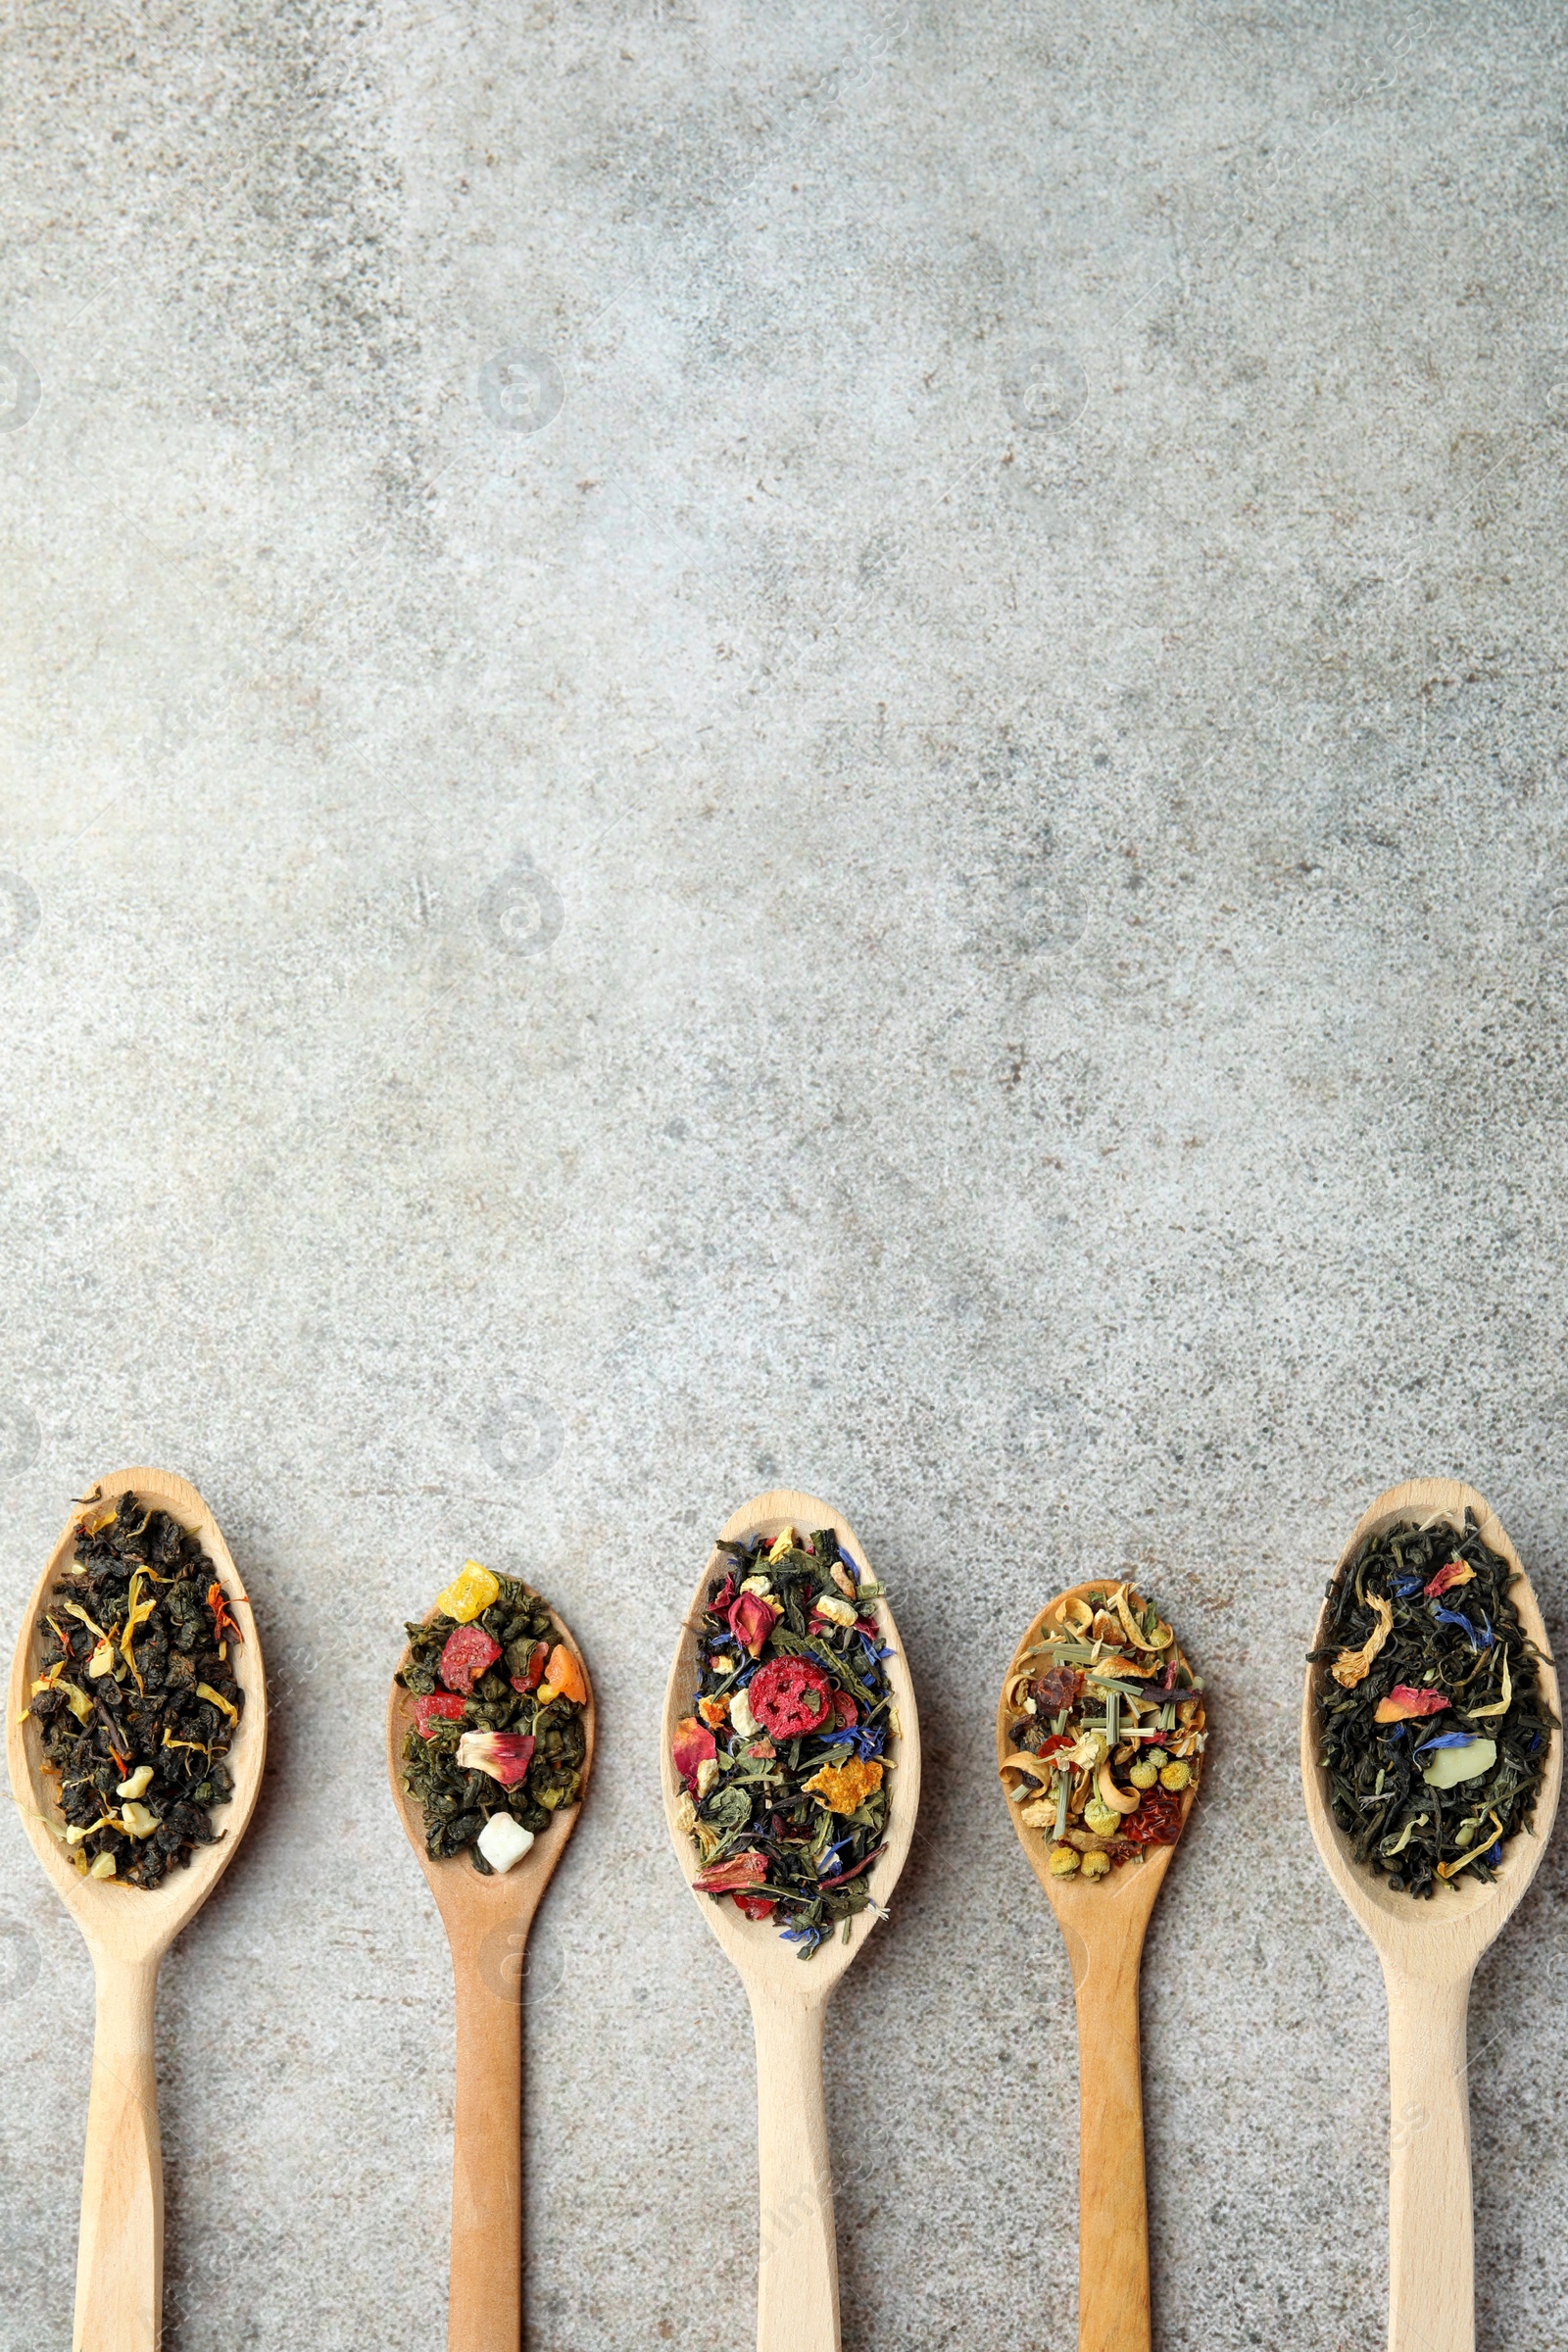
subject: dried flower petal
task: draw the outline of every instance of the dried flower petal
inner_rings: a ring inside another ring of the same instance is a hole
[[[1363,1680],[1392,1631],[1394,1621],[1392,1603],[1382,1595],[1367,1595],[1367,1605],[1372,1609],[1376,1622],[1372,1633],[1358,1650],[1345,1650],[1331,1668],[1333,1679],[1345,1689],[1352,1689]]]
[[[1388,1696],[1378,1702],[1374,1718],[1377,1723],[1388,1724],[1431,1716],[1446,1710],[1450,1702],[1446,1694],[1435,1689],[1417,1688],[1405,1685],[1396,1685]]]
[[[750,1849],[729,1857],[722,1863],[699,1873],[692,1883],[698,1891],[710,1893],[729,1892],[760,1883],[766,1876],[765,1858],[759,1850]]]
[[[696,1790],[699,1767],[704,1761],[716,1756],[716,1742],[713,1733],[693,1716],[679,1722],[672,1745],[672,1756],[675,1768],[689,1790]]]
[[[727,1622],[732,1635],[753,1659],[759,1655],[778,1620],[778,1613],[758,1592],[743,1591],[732,1603],[727,1614]]]
[[[458,1743],[456,1758],[459,1769],[481,1771],[507,1788],[515,1787],[525,1780],[537,1745],[534,1737],[494,1731],[470,1731],[463,1735]]]

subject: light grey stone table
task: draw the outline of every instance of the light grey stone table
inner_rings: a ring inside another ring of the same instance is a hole
[[[1381,1982],[1309,1847],[1293,1757],[1300,1655],[1325,1570],[1370,1494],[1399,1475],[1458,1472],[1495,1502],[1558,1626],[1568,1610],[1563,484],[1568,443],[1568,68],[1554,7],[677,5],[428,0],[66,8],[7,13],[3,427],[0,1593],[9,1630],[82,1481],[138,1458],[184,1471],[219,1511],[264,1626],[276,1704],[270,1782],[245,1851],[165,1971],[160,2046],[169,2166],[170,2352],[431,2352],[443,2342],[451,2033],[444,1941],[383,1790],[380,1704],[400,1627],[466,1553],[538,1579],[581,1635],[603,1707],[593,1797],[547,1907],[529,1988],[530,2340],[545,2352],[736,2351],[750,2340],[756,2250],[752,2073],[743,1998],[665,1852],[653,1749],[676,1618],[714,1526],[758,1486],[799,1481],[845,1507],[894,1590],[925,1713],[928,1788],[916,1856],[829,2034],[847,2352],[1071,2352],[1076,2075],[1067,1971],[994,1788],[990,1712],[1013,1637],[1053,1587],[1132,1562],[1210,1679],[1213,1774],[1149,1946],[1144,2020],[1159,2346],[1337,2349],[1381,2341],[1387,2105]],[[1565,1863],[1561,1843],[1476,1988],[1473,2082],[1483,2352],[1568,2345]],[[0,2345],[66,2346],[91,2022],[86,1958],[9,1815],[0,1829]]]

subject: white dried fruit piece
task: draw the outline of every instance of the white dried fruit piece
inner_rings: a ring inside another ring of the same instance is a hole
[[[729,1719],[734,1730],[747,1740],[757,1737],[761,1728],[753,1714],[745,1690],[738,1689],[729,1695]]]
[[[707,1796],[718,1780],[720,1768],[715,1755],[702,1758],[697,1771],[697,1790],[700,1799]]]
[[[506,1813],[498,1812],[491,1816],[476,1841],[476,1849],[495,1872],[504,1875],[530,1850],[535,1840],[534,1834]]]
[[[856,1598],[856,1588],[841,1562],[833,1562],[830,1572],[834,1584],[845,1597],[852,1600]]]
[[[101,1640],[96,1645],[89,1658],[86,1669],[88,1679],[99,1679],[112,1672],[116,1654],[113,1644],[107,1640]]]
[[[157,1818],[147,1807],[137,1802],[132,1801],[122,1804],[121,1821],[125,1831],[134,1838],[145,1840],[159,1826]]]
[[[832,1595],[818,1595],[812,1604],[817,1614],[842,1627],[853,1626],[856,1621],[857,1609],[849,1600]]]
[[[102,1882],[113,1879],[117,1874],[117,1863],[113,1852],[106,1852],[99,1855],[90,1866],[87,1875],[92,1880]]]
[[[144,1764],[135,1769],[127,1779],[117,1785],[117,1794],[122,1799],[139,1799],[144,1795],[153,1778],[153,1766]]]

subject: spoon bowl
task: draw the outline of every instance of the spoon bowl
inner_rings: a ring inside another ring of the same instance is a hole
[[[1008,1802],[1009,1818],[1028,1861],[1048,1896],[1065,1943],[1074,1985],[1080,2059],[1080,2194],[1079,2352],[1150,2352],[1151,2314],[1146,2185],[1142,2113],[1139,2003],[1142,1947],[1152,1912],[1177,1849],[1174,1844],[1146,1848],[1139,1863],[1126,1862],[1099,1881],[1050,1876],[1050,1843],[1020,1821],[1022,1806]],[[999,1768],[1012,1752],[1005,1690],[1021,1661],[1064,1605],[1120,1581],[1101,1575],[1060,1592],[1037,1613],[1013,1653],[999,1698],[996,1731]],[[1183,1835],[1203,1774],[1200,1770],[1182,1799]]]
[[[1328,1775],[1319,1761],[1318,1703],[1327,1665],[1308,1665],[1303,1691],[1299,1748],[1305,1805],[1311,1832],[1330,1878],[1378,1951],[1388,1993],[1391,2058],[1391,2241],[1390,2352],[1474,2352],[1473,2244],[1466,2044],[1468,1997],[1474,1969],[1521,1900],[1544,1853],[1561,1788],[1562,1736],[1553,1730],[1530,1834],[1518,1833],[1505,1847],[1494,1882],[1454,1881],[1426,1900],[1396,1892],[1352,1857],[1330,1808]],[[1541,1685],[1553,1716],[1560,1713],[1558,1684],[1539,1604],[1517,1554],[1494,1513],[1477,1490],[1455,1481],[1416,1479],[1379,1494],[1358,1522],[1334,1572],[1333,1584],[1369,1538],[1399,1522],[1446,1515],[1462,1530],[1466,1507],[1475,1515],[1482,1543],[1515,1570],[1510,1594],[1524,1632],[1539,1651]],[[1325,1597],[1310,1647],[1323,1647],[1328,1602]]]
[[[166,1511],[200,1540],[241,1637],[231,1665],[246,1701],[227,1759],[234,1783],[230,1802],[214,1809],[218,1837],[151,1889],[81,1877],[49,1825],[64,1820],[43,1762],[38,1723],[26,1713],[31,1683],[41,1671],[42,1606],[55,1580],[73,1564],[80,1507],[60,1538],[30,1598],[12,1661],[6,1746],[12,1787],[30,1843],[88,1945],[96,1980],[96,2028],[86,2141],[73,2352],[153,2352],[162,2331],[163,2185],[153,2038],[157,1973],[163,1954],[210,1894],[237,1849],[260,1791],[267,1742],[267,1686],[254,1617],[221,1534],[199,1491],[175,1474],[135,1466],[100,1480],[83,1503],[112,1502],[127,1491]]]
[[[908,1853],[919,1801],[920,1744],[913,1687],[891,1609],[885,1597],[864,1603],[891,1653],[885,1663],[901,1729],[894,1745],[885,1848],[867,1875],[872,1906],[852,1917],[848,1941],[840,1930],[806,1961],[783,1941],[773,1921],[750,1921],[728,1900],[695,1892],[703,1917],[743,1980],[752,2010],[757,2047],[761,2225],[758,2352],[838,2352],[840,2343],[835,2234],[822,2076],[822,2033],[826,2002],[885,1910]],[[702,1861],[676,1817],[683,1787],[671,1761],[674,1734],[698,1685],[697,1639],[711,1581],[725,1565],[715,1544],[687,1611],[666,1690],[661,1751],[665,1811],[677,1858],[689,1885],[700,1873]],[[869,1567],[865,1550],[846,1519],[818,1497],[792,1490],[758,1494],[733,1514],[720,1532],[719,1542],[776,1535],[788,1522],[806,1531],[832,1528],[844,1552],[861,1569]]]
[[[449,1941],[455,1980],[457,2035],[448,2352],[520,2352],[523,2320],[521,2127],[523,1966],[527,1940],[538,1906],[578,1820],[594,1756],[596,1717],[592,1684],[576,1642],[562,1616],[549,1611],[560,1642],[577,1658],[589,1695],[581,1712],[586,1743],[578,1803],[561,1810],[509,1872],[482,1877],[466,1853],[433,1860],[426,1851],[422,1810],[402,1787],[402,1750],[406,1734],[414,1728],[414,1695],[394,1679],[389,1697],[386,1732],[388,1775],[394,1806],[435,1900]],[[406,1645],[398,1670],[409,1663]]]

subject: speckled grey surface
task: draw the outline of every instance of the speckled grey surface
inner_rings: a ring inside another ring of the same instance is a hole
[[[165,1970],[160,2037],[169,2174],[169,2352],[431,2352],[443,2342],[450,2017],[443,1938],[383,1792],[379,1707],[400,1621],[466,1552],[538,1577],[583,1640],[603,1706],[597,1785],[540,1930],[529,2027],[530,2343],[551,2352],[731,2351],[751,2337],[757,2217],[744,2001],[664,1848],[653,1742],[678,1613],[714,1525],[759,1485],[803,1482],[846,1508],[894,1590],[925,1713],[927,1804],[905,1886],[834,2008],[829,2052],[847,2352],[1072,2346],[1076,2073],[1066,1967],[995,1792],[988,1719],[1013,1637],[1051,1588],[1127,1561],[1179,1616],[1217,1724],[1209,1793],[1154,1921],[1144,2005],[1158,2345],[1335,2349],[1382,2341],[1386,2113],[1381,1981],[1306,1838],[1293,1758],[1299,1657],[1324,1570],[1370,1494],[1399,1475],[1459,1472],[1494,1501],[1558,1626],[1568,1605],[1565,1172],[1565,59],[1555,8],[846,6],[163,5],[8,14],[3,488],[0,1596],[11,1626],[82,1480],[137,1458],[183,1470],[218,1510],[264,1626],[277,1705],[270,1783],[245,1850]],[[1483,2352],[1568,2345],[1562,1844],[1476,1987],[1473,2078]],[[65,2347],[91,2024],[86,1959],[9,1815],[0,1826],[0,2342]]]

